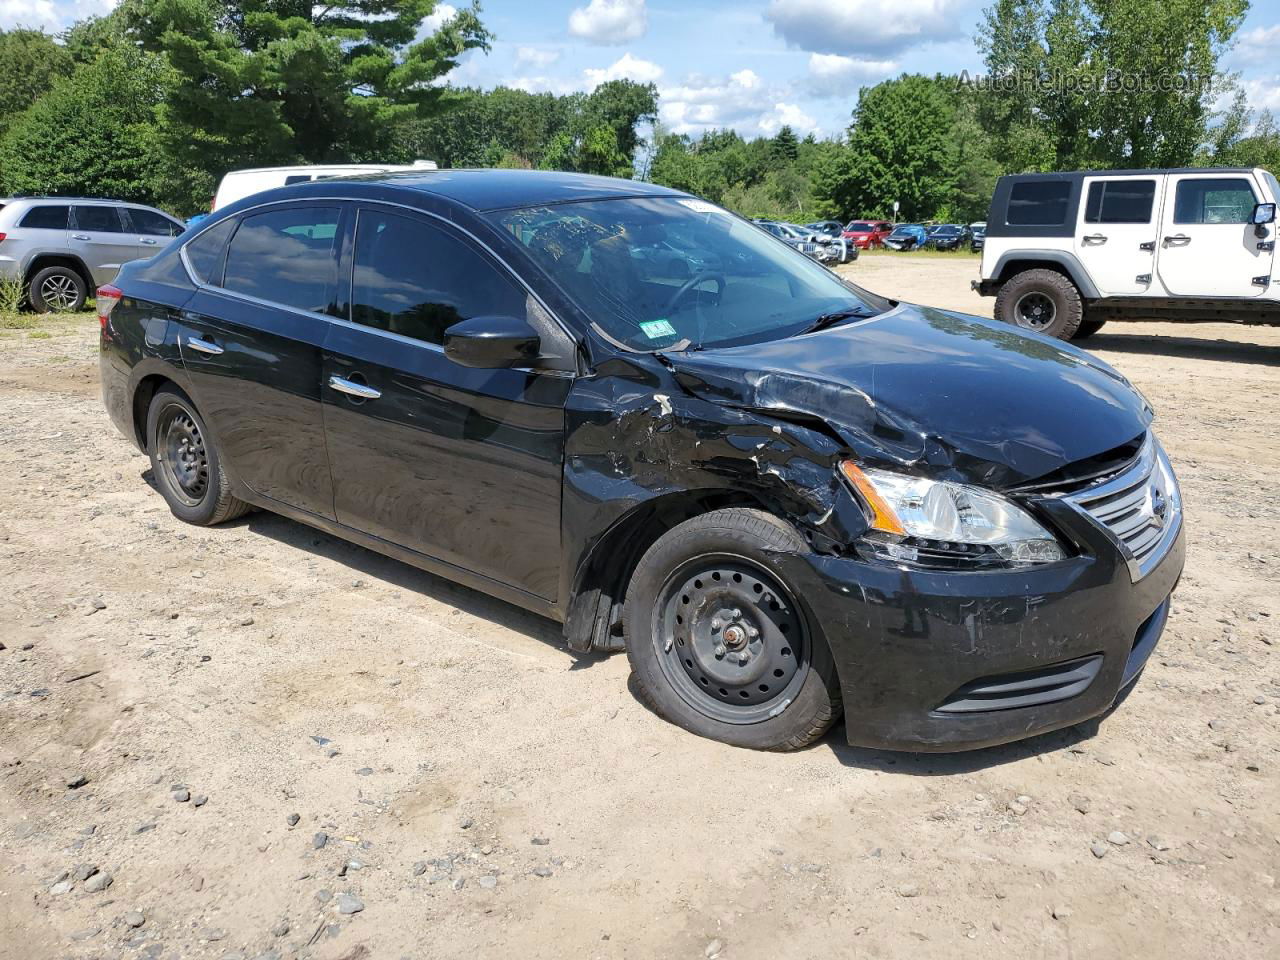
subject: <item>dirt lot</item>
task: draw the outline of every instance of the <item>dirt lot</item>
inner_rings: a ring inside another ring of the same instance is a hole
[[[146,482],[147,464],[108,424],[96,391],[96,322],[90,317],[0,332],[0,953],[1,958],[529,958],[1090,957],[1272,957],[1280,955],[1280,420],[1280,328],[1114,324],[1088,344],[1150,396],[1185,488],[1190,558],[1166,636],[1133,694],[1106,721],[1004,748],[950,757],[918,757],[846,748],[841,729],[800,755],[755,754],[696,739],[652,716],[628,691],[626,658],[575,659],[561,645],[556,624],[266,513],[211,531],[182,526]],[[979,312],[990,305],[967,292],[976,262],[868,256],[849,270],[871,288],[893,296]]]

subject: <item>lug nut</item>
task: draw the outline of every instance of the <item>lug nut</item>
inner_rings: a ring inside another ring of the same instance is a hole
[[[711,629],[714,631],[719,631],[722,625],[720,619],[713,619],[711,623]]]
[[[722,644],[716,646],[715,651],[715,655],[718,657],[723,657],[726,653],[726,647]]]

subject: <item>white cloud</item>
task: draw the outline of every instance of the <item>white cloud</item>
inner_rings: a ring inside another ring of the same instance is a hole
[[[527,46],[521,46],[516,49],[515,60],[516,69],[523,67],[544,68],[558,61],[561,56],[560,50],[550,50]]]
[[[846,55],[862,55],[882,58],[925,43],[952,38],[960,28],[957,19],[958,9],[966,0],[772,0],[765,16],[773,25],[775,32],[790,45],[811,52]]]
[[[437,5],[431,14],[423,22],[420,35],[429,36],[437,31],[456,16],[458,12],[457,8],[446,3],[442,3]]]
[[[571,35],[602,45],[617,45],[638,39],[645,34],[647,27],[647,12],[644,0],[591,0],[587,6],[573,9],[569,18],[569,31]]]
[[[809,58],[807,74],[804,85],[807,92],[815,97],[849,97],[856,92],[856,88],[868,82],[880,80],[897,72],[899,65],[895,60],[871,60],[852,58],[834,54],[812,53]]]
[[[79,20],[92,16],[100,16],[110,12],[116,6],[117,0],[0,0],[0,29],[23,27],[58,32]]]
[[[629,51],[607,68],[599,69],[585,69],[583,74],[589,89],[593,89],[601,84],[612,80],[627,79],[640,83],[652,83],[658,81],[663,75],[663,68],[652,62],[635,57]]]
[[[774,133],[784,125],[790,125],[804,135],[818,130],[817,122],[796,105],[785,101],[782,94],[766,87],[761,78],[750,69],[743,69],[727,77],[688,76],[682,84],[661,88],[659,106],[661,123],[677,133],[696,135],[710,129],[732,127],[747,136]]]
[[[1273,112],[1280,112],[1280,75],[1270,75],[1246,80],[1242,83],[1246,93],[1249,108],[1255,111],[1264,110],[1269,110]]]
[[[1260,26],[1241,33],[1238,38],[1238,45],[1234,53],[1235,59],[1245,63],[1262,63],[1272,61],[1280,44],[1280,24],[1268,27]]]

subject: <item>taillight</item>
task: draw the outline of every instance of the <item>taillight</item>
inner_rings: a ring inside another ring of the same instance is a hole
[[[6,233],[0,232],[0,242],[4,241],[7,235]]]
[[[97,313],[101,327],[105,329],[110,314],[123,295],[120,289],[110,284],[106,284],[97,288],[96,295]]]

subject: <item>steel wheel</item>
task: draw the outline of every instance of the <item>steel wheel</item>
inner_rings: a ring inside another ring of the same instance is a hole
[[[663,673],[679,696],[692,708],[707,717],[727,723],[750,724],[766,720],[787,706],[795,697],[808,673],[810,651],[807,631],[800,608],[789,591],[771,574],[744,557],[718,555],[697,557],[681,565],[665,580],[655,603],[652,637]]]
[[[203,436],[199,426],[187,410],[175,405],[165,409],[157,426],[157,437],[162,455],[162,462],[168,484],[175,495],[188,506],[199,506],[209,489],[209,464]]]
[[[1046,294],[1036,291],[1025,293],[1015,304],[1015,317],[1017,325],[1034,330],[1042,330],[1051,325],[1056,317],[1056,308],[1054,302]]]
[[[57,311],[65,311],[73,308],[79,299],[79,291],[73,280],[69,276],[55,274],[45,278],[41,283],[39,289],[41,299],[51,309]]]

